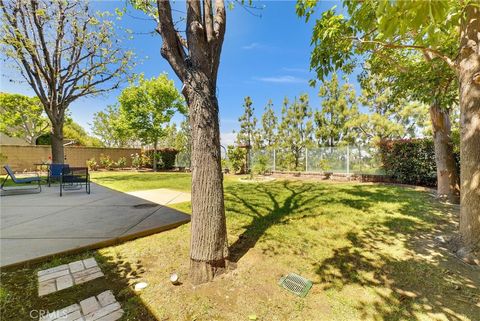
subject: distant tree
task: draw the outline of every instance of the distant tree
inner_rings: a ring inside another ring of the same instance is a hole
[[[30,97],[18,94],[0,93],[0,131],[11,137],[17,137],[23,139],[31,145],[35,145],[37,138],[46,132],[49,127],[49,122],[46,116],[42,105],[39,99],[35,97]]]
[[[254,145],[258,145],[258,136],[256,128],[257,124],[257,120],[254,114],[254,110],[253,103],[250,97],[248,96],[244,98],[244,102],[243,106],[244,110],[243,114],[238,119],[240,125],[240,129],[237,135],[237,144],[241,147],[246,148],[245,172],[249,172],[250,160],[250,151]]]
[[[125,147],[135,141],[135,135],[129,128],[124,116],[120,112],[119,105],[110,105],[103,111],[96,112],[93,116],[93,122],[91,125],[92,133],[98,137],[102,141],[105,146],[112,147]]]
[[[248,96],[244,98],[244,105],[243,103],[244,112],[238,119],[240,125],[240,129],[237,135],[237,144],[251,147],[256,144],[256,140],[258,139],[256,125],[257,127],[257,119],[254,115],[254,110],[253,103],[250,97]]]
[[[96,147],[102,147],[105,145],[97,137],[93,137],[87,133],[83,127],[79,124],[73,121],[73,119],[67,116],[65,121],[64,128],[64,136],[65,140],[68,140],[73,143],[73,145],[87,146]],[[46,133],[38,137],[37,142],[38,145],[51,145],[52,140],[50,134]]]
[[[186,121],[183,121],[179,127],[175,123],[165,126],[165,134],[162,139],[159,143],[159,146],[164,147],[170,147],[175,149],[180,152],[185,152],[189,149],[188,134],[187,129],[188,131],[188,126],[185,126]]]
[[[264,112],[262,116],[262,126],[260,130],[260,135],[261,143],[268,151],[274,148],[277,142],[277,132],[278,120],[273,109],[273,104],[270,99],[265,107]]]
[[[34,1],[8,1],[0,0],[0,8],[2,14],[1,46],[6,56],[15,63],[21,75],[39,98],[52,125],[52,162],[64,163],[63,137],[63,125],[65,121],[65,112],[73,101],[81,97],[99,94],[117,88],[122,76],[130,65],[131,52],[121,50],[112,20],[108,19],[109,13],[94,12],[86,1],[69,0],[59,1],[40,0]]]
[[[342,85],[337,75],[333,73],[331,80],[323,82],[318,93],[322,100],[321,104],[322,106],[321,110],[315,112],[314,118],[316,127],[315,132],[316,137],[320,146],[325,146],[332,147],[340,145],[346,145],[354,143],[355,139],[355,132],[348,127],[349,121],[358,115],[357,101],[355,91],[351,85],[345,81]]]
[[[154,153],[153,162],[153,170],[157,170],[157,159],[156,154],[160,138],[165,135],[166,126],[177,111],[184,112],[184,102],[173,81],[169,79],[165,73],[158,77],[147,80],[142,77],[139,78],[138,83],[132,83],[130,86],[123,90],[119,97],[120,110],[130,130],[146,145],[152,145]]]
[[[427,125],[428,110],[428,106],[417,101],[400,98],[394,94],[390,85],[390,80],[377,75],[373,75],[366,72],[361,80],[362,92],[359,101],[362,105],[368,108],[368,113],[360,113],[349,122],[349,126],[358,130],[360,139],[365,142],[375,146],[381,141],[387,139],[413,138],[426,133],[425,126]]]
[[[86,146],[99,147],[103,147],[104,145],[99,139],[88,134],[84,128],[79,124],[75,122],[70,118],[67,118],[64,127],[64,135],[65,139],[74,141],[76,145]]]
[[[279,127],[278,138],[280,147],[285,151],[287,160],[286,161],[290,168],[297,170],[300,165],[300,160],[306,148],[312,145],[313,126],[311,118],[312,116],[312,112],[309,103],[309,99],[307,94],[303,94],[297,99],[296,97],[291,105],[286,97],[284,100],[282,110],[282,118]]]

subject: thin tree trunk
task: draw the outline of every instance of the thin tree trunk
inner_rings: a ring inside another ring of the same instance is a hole
[[[465,247],[464,254],[480,248],[480,35],[480,8],[470,5],[466,9],[465,16],[462,22],[460,43],[461,47],[459,68],[460,106],[461,140],[460,144],[461,152],[461,197],[460,220],[460,231]]]
[[[64,151],[64,147],[63,126],[63,122],[58,123],[52,122],[51,140],[52,162],[53,163],[64,163],[65,158]]]
[[[187,97],[192,135],[192,216],[191,220],[190,275],[192,282],[196,284],[207,282],[211,280],[217,275],[223,273],[226,267],[226,259],[228,255],[228,250],[223,188],[223,177],[221,167],[220,136],[218,115],[219,109],[214,90],[209,88],[208,79],[204,79],[193,88],[187,88]]]
[[[459,178],[457,174],[455,160],[453,152],[453,143],[451,137],[451,126],[448,111],[442,109],[437,103],[433,103],[430,108],[430,113],[433,130],[433,136],[435,152],[435,157],[437,172],[437,197],[446,199],[450,202],[458,204],[459,202]]]
[[[156,172],[157,170],[157,149],[158,141],[156,140],[155,139],[153,152],[152,165],[153,171]]]

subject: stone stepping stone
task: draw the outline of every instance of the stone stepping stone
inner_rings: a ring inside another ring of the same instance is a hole
[[[120,305],[115,298],[112,292],[108,290],[97,295],[83,300],[78,303],[50,313],[41,317],[39,321],[114,321],[120,319],[124,313]]]
[[[39,271],[37,275],[38,277],[38,295],[42,296],[62,290],[73,286],[74,285],[81,284],[94,279],[104,276],[95,259],[93,257],[83,260],[81,260],[51,268],[46,270]]]

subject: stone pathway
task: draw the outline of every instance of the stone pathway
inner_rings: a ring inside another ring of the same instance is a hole
[[[100,277],[104,276],[97,263],[93,257],[87,259],[73,262],[71,263],[62,265],[38,272],[38,295],[42,296],[62,290]]]
[[[99,295],[91,297],[79,302],[79,304],[74,304],[65,308],[52,312],[47,315],[40,318],[40,321],[114,321],[120,319],[124,313],[120,305],[115,298],[112,292],[109,290],[99,294]]]

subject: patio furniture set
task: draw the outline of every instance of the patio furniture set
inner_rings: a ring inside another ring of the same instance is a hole
[[[87,194],[90,194],[90,178],[87,167],[71,167],[67,164],[53,163],[51,164],[46,164],[48,167],[48,173],[46,183],[50,188],[52,182],[58,181],[60,188],[60,196],[62,196],[64,191],[71,190],[80,190],[84,186]],[[30,191],[34,193],[40,193],[42,188],[41,187],[42,179],[37,172],[36,176],[20,178],[16,177],[14,172],[9,165],[5,165],[4,168],[7,174],[0,186],[1,191],[7,192],[10,191]],[[22,186],[22,188],[6,188],[7,179],[11,178],[13,184]]]

